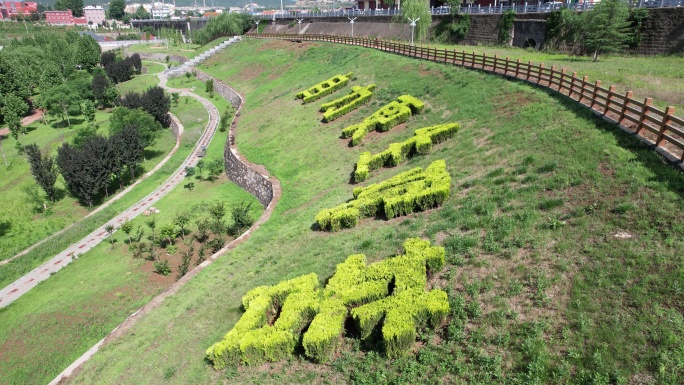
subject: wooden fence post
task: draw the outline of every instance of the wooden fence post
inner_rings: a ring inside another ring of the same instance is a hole
[[[605,109],[603,113],[604,117],[609,111],[609,108],[613,93],[614,93],[615,87],[616,86],[611,85],[608,92]]]
[[[509,62],[509,57],[507,56],[506,55],[505,62],[504,75],[508,76]]]
[[[592,93],[590,107],[592,110],[595,104],[598,87],[599,89],[601,85],[601,81],[597,80],[595,83]]]
[[[629,99],[633,97],[633,92],[631,91],[627,91],[625,95],[624,103],[621,109],[621,112],[618,119],[618,125],[620,125],[622,121],[623,120],[624,120],[629,102]]]
[[[674,114],[676,108],[672,106],[668,106],[665,111],[665,113],[661,122],[658,135],[656,142],[656,146],[660,147],[664,140],[664,134],[667,130],[667,126],[665,126],[669,123],[670,117],[670,116]]]
[[[568,96],[570,96],[572,99],[572,95],[574,91],[574,85],[577,74],[577,72],[573,72],[572,74],[570,86],[570,90]]]
[[[647,117],[648,110],[652,105],[652,98],[645,98],[644,103],[641,114],[640,113],[639,123],[636,130],[637,135],[643,136],[644,130],[645,132],[645,127],[644,127]]]
[[[537,80],[537,84],[541,84],[542,80],[542,75],[544,67],[544,63],[540,63],[539,66],[539,68]]]
[[[532,61],[528,61],[526,75],[526,80],[529,81],[531,68],[532,66]]]
[[[520,59],[516,59],[516,66],[515,77],[518,78],[519,76]]]
[[[581,103],[584,97],[585,88],[587,83],[588,83],[588,76],[584,76],[582,80],[581,90],[580,93],[579,102]]]

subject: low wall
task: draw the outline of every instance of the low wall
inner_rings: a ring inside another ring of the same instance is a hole
[[[684,52],[684,8],[672,8],[650,9],[650,16],[644,24],[641,44],[635,51],[640,54],[663,54],[680,53]]]
[[[237,111],[231,125],[228,139],[225,145],[224,154],[225,170],[229,179],[248,192],[256,197],[264,207],[268,207],[274,196],[274,183],[269,179],[267,171],[261,166],[252,164],[239,154],[235,145],[235,140],[237,124],[243,103],[243,98],[235,91],[230,87],[218,80],[200,71],[195,70],[197,78],[204,81],[212,79],[214,83],[214,91],[230,102]]]
[[[170,120],[170,124],[169,128],[174,135],[174,136],[178,141],[180,128],[182,125],[176,116],[174,115],[169,112]]]

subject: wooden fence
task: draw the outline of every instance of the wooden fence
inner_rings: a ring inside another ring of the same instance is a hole
[[[530,61],[526,63],[516,60],[472,52],[413,46],[405,43],[360,37],[302,34],[252,34],[246,36],[252,38],[271,38],[299,41],[321,41],[373,48],[402,55],[475,69],[519,79],[546,87],[568,96],[617,123],[627,130],[644,139],[649,143],[663,149],[673,158],[684,163],[684,119],[674,115],[675,107],[667,107],[664,112],[652,105],[652,98],[646,98],[642,101],[634,99],[632,91],[621,94],[615,93],[616,86],[602,87],[601,81],[589,82],[588,76],[578,77],[576,72],[570,73],[564,68],[558,70],[555,66],[545,67],[543,63],[534,64]]]

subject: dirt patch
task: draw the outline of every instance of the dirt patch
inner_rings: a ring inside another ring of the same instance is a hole
[[[270,51],[276,49],[286,49],[291,52],[298,52],[305,51],[312,47],[319,45],[318,43],[309,42],[305,43],[283,40],[271,39],[273,40],[268,40],[258,48],[255,52]]]
[[[511,93],[506,93],[498,94],[493,97],[494,110],[497,115],[504,118],[509,118],[517,115],[520,109],[538,101],[539,100],[530,93],[520,92],[515,92]]]
[[[246,67],[235,76],[242,81],[249,81],[255,79],[261,75],[265,70],[265,66],[261,64],[257,64],[250,66]]]

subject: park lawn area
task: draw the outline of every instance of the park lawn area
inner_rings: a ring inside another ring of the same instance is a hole
[[[678,310],[684,306],[681,248],[684,244],[684,177],[648,148],[567,97],[518,81],[361,48],[329,44],[247,40],[210,59],[202,68],[239,90],[247,99],[237,130],[238,149],[252,162],[264,165],[282,183],[282,196],[271,218],[233,251],[193,278],[177,293],[121,337],[102,348],[69,383],[267,384],[300,383],[436,384],[441,383],[625,383],[645,375],[660,383],[675,384],[684,376],[684,320]],[[436,332],[420,331],[417,348],[405,358],[389,360],[350,337],[344,339],[343,348],[330,365],[315,365],[298,355],[289,361],[215,372],[205,359],[205,349],[222,338],[242,315],[240,298],[252,288],[314,272],[323,283],[349,254],[364,253],[372,261],[401,253],[401,244],[409,237],[422,237],[447,248],[447,266],[428,283],[448,291],[452,311],[447,325]],[[425,156],[412,158],[397,167],[375,171],[364,186],[443,158],[452,177],[452,194],[442,208],[394,219],[365,219],[355,228],[333,233],[315,231],[314,216],[322,209],[338,205],[353,197],[350,176],[361,151],[382,152],[391,143],[406,140],[419,127],[454,121],[462,122],[461,132]],[[378,84],[371,103],[329,124],[320,123],[319,105],[348,93],[349,87],[305,106],[293,95],[320,81],[353,70],[353,85]],[[411,94],[427,103],[424,112],[386,133],[370,133],[360,146],[351,148],[339,136],[342,128],[357,122],[400,94]]]
[[[137,44],[126,48],[127,52],[133,53],[137,52],[142,53],[158,53],[182,56],[191,59],[204,52],[229,39],[229,37],[221,37],[204,45],[192,44],[186,44],[180,43],[176,46],[170,46],[167,48],[165,44]]]
[[[571,75],[575,71],[580,79],[584,76],[588,76],[592,84],[597,80],[602,81],[602,87],[607,88],[611,85],[616,85],[616,92],[624,95],[627,90],[634,91],[634,98],[640,101],[647,97],[652,97],[655,105],[662,109],[667,106],[674,106],[678,109],[684,108],[684,74],[684,56],[680,55],[643,56],[633,55],[600,55],[598,62],[593,62],[591,56],[578,56],[525,49],[514,47],[486,46],[444,45],[438,44],[436,47],[456,50],[480,54],[485,53],[489,56],[497,55],[501,58],[509,57],[513,61],[519,59],[526,64],[529,60],[536,64],[542,63],[549,68],[555,65],[558,69],[567,68],[567,73]]]
[[[80,221],[73,227],[66,230],[57,237],[38,246],[27,254],[7,264],[0,267],[0,288],[12,282],[63,250],[71,244],[78,241],[101,225],[151,192],[170,176],[180,165],[194,147],[206,125],[207,117],[197,117],[197,111],[202,108],[200,103],[190,98],[185,102],[186,97],[182,97],[178,106],[171,105],[171,110],[184,124],[185,131],[178,151],[171,157],[167,163],[124,196],[106,208]],[[160,150],[152,151],[146,151],[148,158],[147,163],[143,163],[143,171],[152,169],[162,158],[166,156],[173,145],[170,145],[169,149],[162,153]],[[169,135],[174,144],[173,135],[169,130],[164,130],[163,137]],[[165,141],[158,139],[155,146],[160,145]]]
[[[172,261],[173,272],[166,277],[153,273],[152,261],[134,259],[128,249],[127,238],[123,232],[113,234],[114,243],[103,242],[5,308],[0,309],[0,372],[12,383],[47,383],[79,356],[108,333],[134,311],[176,280],[180,255],[164,256]],[[173,220],[177,212],[188,211],[194,218],[202,215],[208,204],[220,201],[225,203],[229,213],[231,207],[244,203],[251,205],[250,216],[256,220],[264,209],[255,198],[222,176],[214,181],[196,181],[196,186],[192,191],[180,185],[154,205],[161,212],[155,215],[158,221],[157,229]],[[177,107],[171,109],[191,134],[202,130],[207,118],[199,118],[197,114],[201,105],[192,98],[186,105],[184,96]],[[214,154],[225,144],[227,133],[216,133],[209,147]],[[134,227],[145,226],[146,217],[139,216],[132,220]],[[182,153],[181,161],[189,152],[189,146],[184,146]],[[231,222],[228,217],[226,221],[229,226]],[[196,259],[190,267],[195,267]]]
[[[11,199],[14,203],[5,207],[0,213],[0,220],[4,230],[0,237],[0,260],[7,259],[34,243],[74,222],[87,214],[87,209],[78,204],[76,199],[66,194],[51,206],[51,213],[44,214],[37,210],[42,204],[31,200],[24,190],[35,183],[30,173],[30,167],[25,157],[18,154],[14,148],[15,140],[9,136],[2,144],[9,166],[0,168],[0,190],[6,199]],[[67,123],[54,119],[49,121],[49,125],[45,125],[42,119],[27,126],[27,135],[19,137],[20,142],[24,145],[35,143],[43,150],[55,155],[59,146],[65,141],[69,141],[76,135],[78,128],[86,124],[81,117],[71,117],[73,128],[61,127]],[[164,158],[175,144],[175,138],[168,129],[159,133],[156,143],[146,150],[146,159],[142,169],[150,169]],[[108,112],[98,110],[96,114],[96,123],[100,127],[98,131],[101,135],[108,135]],[[58,188],[65,190],[63,179],[59,177],[57,184]]]
[[[141,75],[136,75],[130,80],[117,84],[116,86],[122,96],[128,93],[134,92],[141,93],[145,91],[151,87],[155,86],[159,84],[159,80],[156,74],[139,74]]]
[[[144,60],[142,61],[143,67],[147,68],[148,72],[147,71],[146,75],[155,75],[164,71],[166,68],[165,66],[156,62],[146,61]]]

